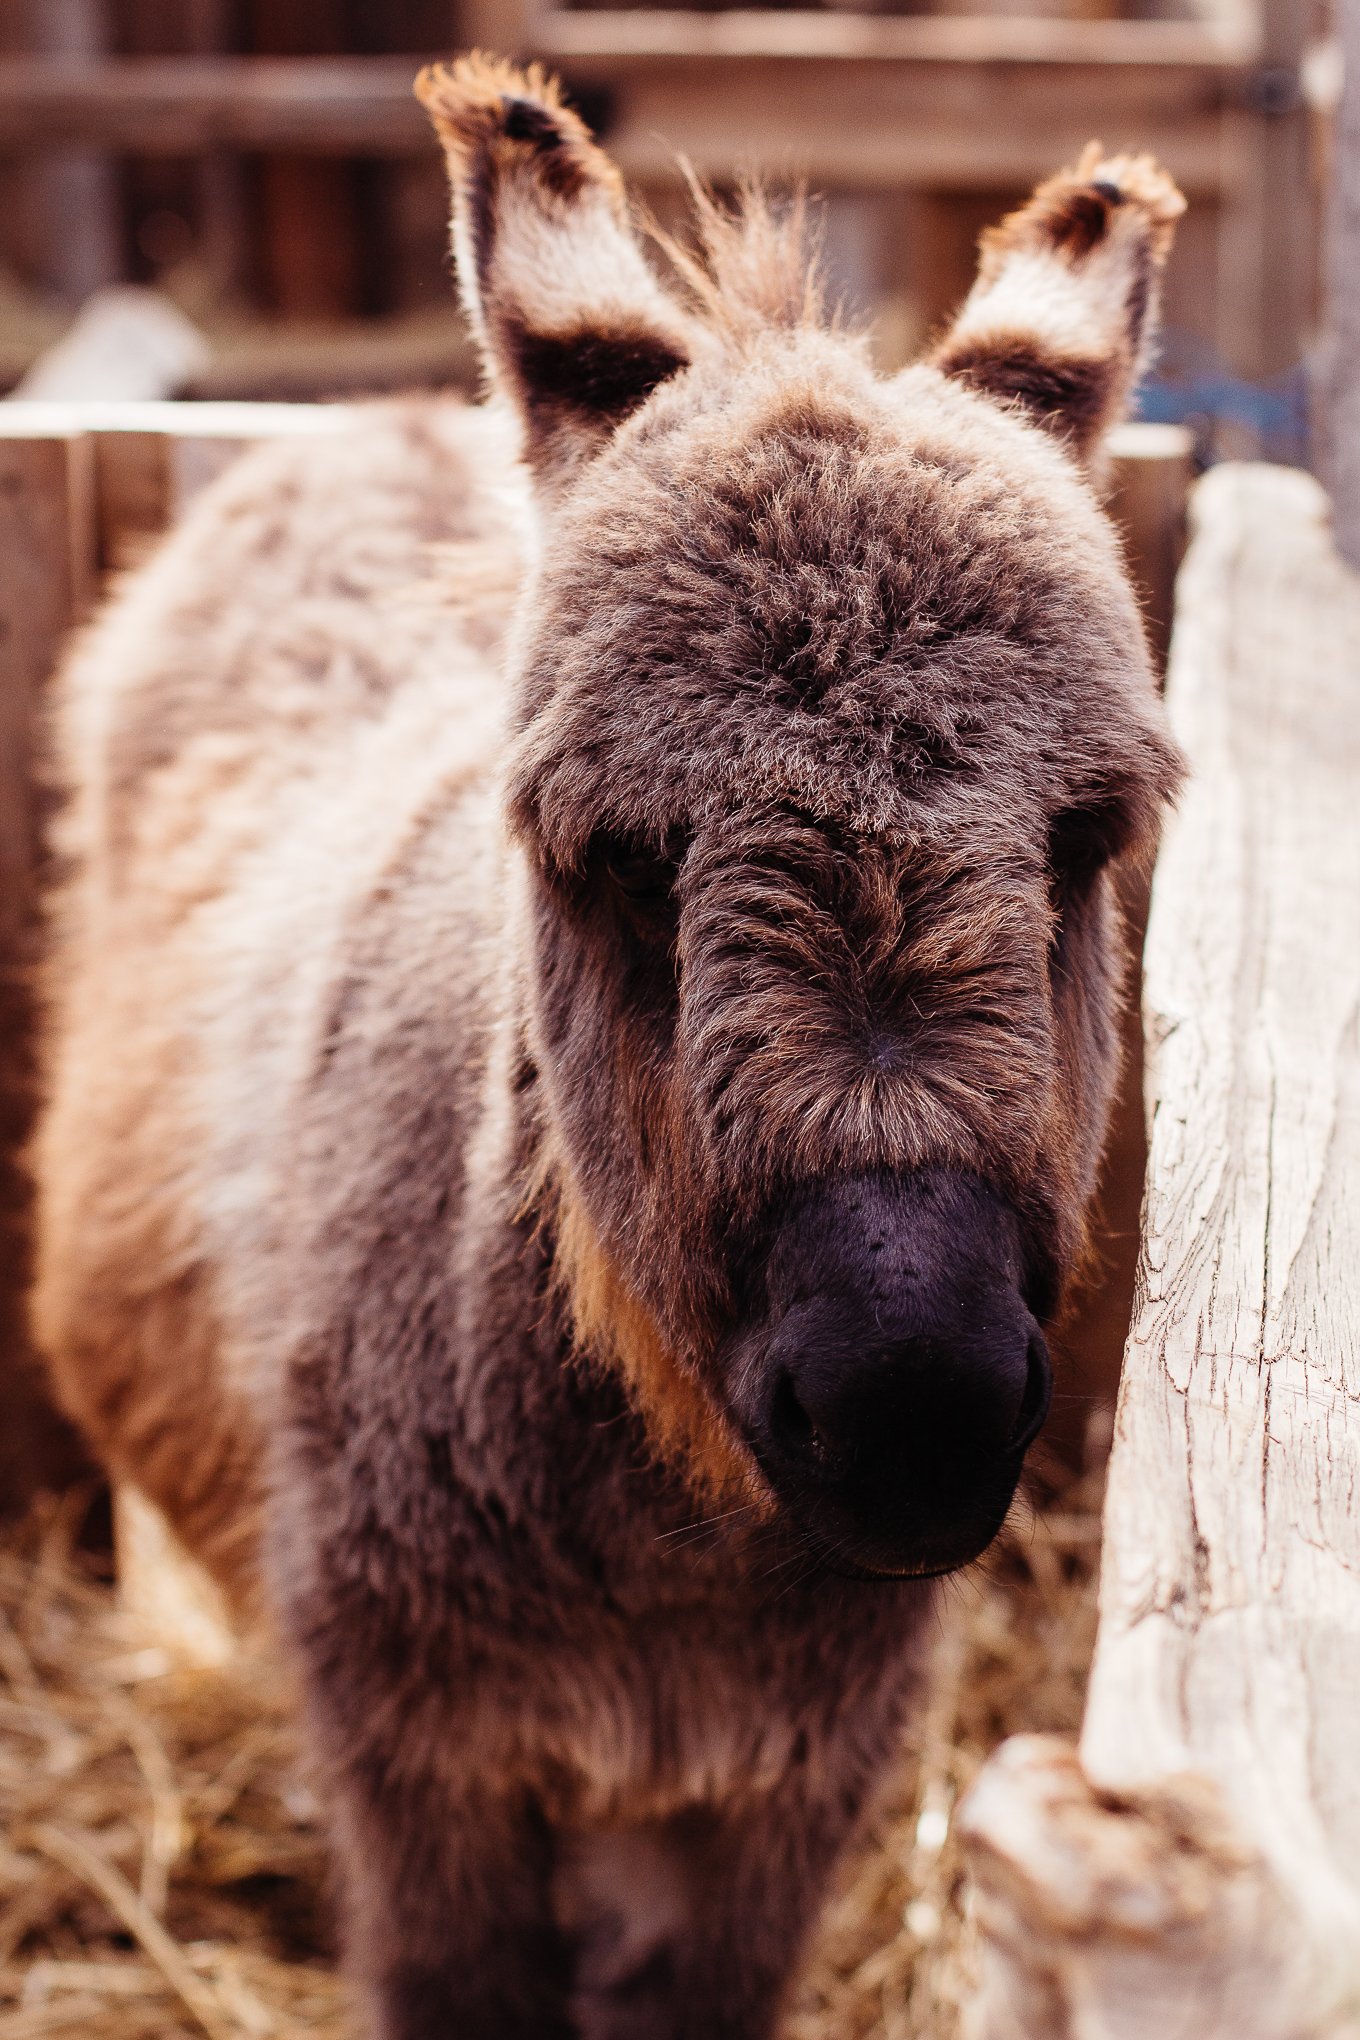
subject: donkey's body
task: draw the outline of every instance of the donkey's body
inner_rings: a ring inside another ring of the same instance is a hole
[[[328,442],[270,447],[238,465],[90,637],[68,675],[64,754],[83,763],[63,834],[76,868],[64,902],[62,1029],[41,1153],[45,1226],[39,1322],[69,1402],[114,1464],[159,1504],[246,1614],[257,1602],[265,1479],[288,1358],[326,1350],[357,1305],[384,1318],[379,1367],[315,1409],[347,1465],[319,1496],[318,1538],[285,1539],[284,1575],[343,1631],[349,1730],[370,1761],[460,1788],[434,1821],[419,1787],[390,1862],[376,1834],[352,1842],[409,1932],[424,1911],[427,1956],[486,1993],[486,2033],[515,2031],[502,2004],[525,1998],[525,2032],[551,2032],[566,1982],[549,1943],[562,1925],[585,1950],[575,1982],[590,2033],[612,2031],[602,2000],[662,1954],[629,2032],[661,2033],[676,1990],[707,2035],[715,2001],[740,2032],[776,1994],[845,1832],[890,1748],[918,1662],[913,1641],[929,1590],[833,1582],[739,1506],[696,1503],[693,1481],[660,1465],[617,1377],[566,1365],[538,1219],[522,1216],[504,962],[505,880],[492,799],[507,703],[498,655],[529,532],[505,433],[463,404],[380,408]],[[460,1852],[475,1834],[480,1888],[451,1912],[442,1848]],[[437,595],[423,587],[432,546],[447,547]]]
[[[462,196],[464,278],[494,366],[520,404],[539,512],[494,415],[441,404],[380,411],[328,442],[259,453],[218,486],[88,641],[68,674],[63,744],[73,865],[56,940],[38,1321],[65,1395],[117,1470],[157,1500],[245,1609],[257,1599],[263,1511],[278,1610],[301,1656],[349,1901],[349,1944],[386,2040],[765,2034],[829,1871],[884,1764],[921,1665],[932,1573],[981,1548],[1004,1511],[1046,1392],[1041,1337],[1077,1248],[1110,1084],[1114,961],[1102,861],[1148,835],[1172,772],[1115,543],[1069,453],[987,396],[987,377],[1042,415],[1057,388],[1089,445],[1133,373],[1169,196],[1147,169],[1050,204],[1037,253],[1119,301],[1054,362],[1018,344],[1003,273],[999,344],[976,307],[942,361],[882,385],[846,342],[769,305],[785,259],[760,218],[728,250],[731,290],[705,341],[629,253],[608,168],[544,87],[472,66],[430,86]],[[604,238],[602,323],[589,324],[573,267],[584,230]],[[507,645],[512,589],[533,590]]]

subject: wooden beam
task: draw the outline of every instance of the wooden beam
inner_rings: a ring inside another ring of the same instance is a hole
[[[916,61],[940,64],[1068,64],[1187,67],[1250,66],[1259,51],[1259,38],[1248,18],[1238,15],[1191,21],[1083,20],[964,13],[908,16],[842,12],[725,8],[715,11],[601,8],[570,10],[555,7],[540,14],[534,26],[534,49],[553,58],[684,61],[699,58],[725,62],[777,58],[839,63]]]
[[[84,439],[88,444],[93,508],[93,557],[99,570],[122,569],[135,564],[181,513],[190,499],[244,449],[265,438],[314,436],[342,429],[350,414],[344,405],[225,402],[9,402],[0,405],[0,445],[20,434],[39,442],[46,436]]]
[[[1225,123],[1224,148],[1232,166],[1225,183],[1230,197],[1219,218],[1219,280],[1215,343],[1225,366],[1237,376],[1260,380],[1298,367],[1313,333],[1318,268],[1319,196],[1310,166],[1309,119],[1303,88],[1303,63],[1311,33],[1310,9],[1298,0],[1258,0],[1262,29],[1259,67]],[[1233,453],[1242,458],[1252,449],[1239,438]]]
[[[67,418],[14,415],[47,408],[7,405],[0,409],[0,684],[0,941],[9,952],[22,931],[31,905],[31,876],[36,837],[35,790],[30,736],[35,704],[66,630],[87,605],[93,591],[91,544],[93,485],[90,448],[79,425]]]
[[[1117,429],[1110,439],[1111,481],[1110,508],[1125,537],[1129,567],[1142,605],[1154,654],[1160,669],[1165,667],[1170,644],[1176,579],[1185,547],[1186,506],[1194,473],[1194,439],[1189,429],[1173,425],[1135,424]]]
[[[557,12],[539,0],[459,0],[454,11],[458,38],[467,47],[492,51],[513,57],[532,52],[540,46],[543,17]]]
[[[1360,568],[1360,0],[1341,0],[1339,15],[1343,79],[1335,118],[1327,270],[1326,372],[1321,396],[1323,461],[1333,498],[1338,548],[1351,565]]]
[[[78,305],[94,291],[117,281],[121,268],[119,205],[115,166],[102,146],[83,146],[84,138],[39,137],[27,160],[9,171],[15,199],[26,217],[27,253],[35,275],[66,304]],[[108,12],[103,0],[9,0],[12,25],[5,43],[55,65],[99,63],[110,45]]]
[[[1190,194],[1218,193],[1235,167],[1223,148],[1223,109],[1236,75],[1221,68],[919,59],[829,61],[805,56],[650,60],[620,53],[587,58],[565,51],[552,54],[555,66],[583,99],[614,98],[606,144],[629,176],[649,183],[675,180],[677,152],[722,182],[756,166],[775,174],[804,174],[833,185],[970,191],[1022,190],[1078,152],[1094,133],[1135,142],[1159,155]]]
[[[29,1184],[20,1160],[35,1106],[32,1061],[32,976],[37,932],[38,786],[35,753],[40,696],[68,629],[86,608],[93,587],[93,481],[89,443],[78,429],[58,425],[53,429],[0,436],[0,1515],[21,1507],[38,1487],[67,1481],[83,1463],[73,1436],[54,1414],[26,1335],[24,1305],[28,1260]]]
[[[0,150],[23,152],[56,140],[87,141],[142,154],[191,154],[213,145],[247,149],[283,148],[334,153],[402,154],[429,146],[428,123],[411,96],[415,66],[409,58],[246,58],[242,57],[119,58],[88,65],[33,57],[0,59]]]
[[[1002,1747],[964,1814],[990,1963],[980,2031],[991,2040],[1047,2040],[1058,2031],[1127,2036],[1152,2030],[1207,2040],[1353,2040],[1360,2031],[1360,1516],[1360,670],[1360,583],[1333,551],[1326,496],[1306,474],[1247,465],[1215,469],[1195,492],[1192,541],[1179,591],[1168,698],[1194,773],[1156,872],[1145,965],[1150,1147],[1137,1313],[1126,1355],[1106,1509],[1100,1628],[1080,1751],[1034,1739]]]
[[[1146,22],[1043,23],[778,15],[693,17],[681,36],[671,15],[645,16],[625,34],[599,26],[634,16],[553,14],[540,33],[538,53],[560,68],[583,97],[613,107],[604,137],[629,176],[674,180],[677,150],[690,156],[706,174],[723,179],[758,156],[774,170],[801,169],[825,181],[883,187],[906,183],[971,190],[1024,185],[1097,132],[1157,149],[1189,189],[1217,191],[1226,176],[1220,133],[1222,109],[1247,88],[1252,53],[1242,40],[1205,25]],[[426,121],[412,99],[410,59],[270,58],[123,59],[91,67],[29,58],[0,60],[0,149],[25,150],[57,137],[142,152],[192,153],[208,146],[400,155],[430,148]]]

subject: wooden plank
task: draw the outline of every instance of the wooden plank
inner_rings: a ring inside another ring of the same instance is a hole
[[[192,56],[171,58],[123,58],[85,65],[38,58],[0,59],[0,149],[29,150],[51,140],[96,140],[111,148],[147,154],[191,154],[211,144],[245,149],[284,148],[339,153],[405,153],[429,147],[428,123],[411,95],[415,66],[410,58],[251,58]]]
[[[155,432],[187,438],[253,438],[326,435],[347,415],[346,406],[226,401],[182,402],[173,400],[132,402],[87,399],[54,401],[21,401],[10,399],[0,409],[0,440],[78,435]]]
[[[38,439],[54,434],[87,435],[91,448],[97,565],[101,570],[121,569],[136,563],[196,493],[246,447],[266,438],[323,435],[343,428],[349,415],[346,406],[228,402],[9,402],[0,405],[0,442],[23,435]]]
[[[1360,3],[1344,0],[1339,14],[1341,73],[1339,102],[1336,106],[1331,208],[1328,240],[1326,365],[1322,389],[1323,459],[1335,506],[1337,542],[1344,558],[1360,568]]]
[[[14,169],[15,195],[24,215],[29,257],[35,276],[65,303],[78,306],[91,292],[115,282],[121,271],[120,222],[116,170],[106,151],[96,146],[56,147],[61,137],[39,138],[29,159]],[[105,0],[10,0],[15,22],[12,46],[40,55],[52,64],[87,63],[101,58],[111,44]]]
[[[1111,484],[1110,507],[1125,536],[1130,570],[1142,604],[1154,655],[1160,668],[1165,668],[1170,643],[1176,578],[1184,552],[1186,506],[1194,472],[1194,439],[1189,429],[1172,425],[1134,424],[1117,429],[1110,440]]]
[[[268,154],[258,166],[261,277],[267,304],[287,322],[334,321],[369,308],[363,302],[364,257],[359,204],[358,166],[291,152]],[[248,0],[244,10],[246,46],[256,57],[319,59],[355,54],[363,47],[349,40],[344,0]]]
[[[1190,195],[1217,194],[1238,167],[1223,149],[1223,108],[1237,88],[1236,73],[1218,66],[1126,66],[1052,61],[979,63],[941,58],[829,60],[792,54],[658,59],[617,53],[586,58],[563,49],[551,58],[574,91],[613,103],[605,140],[627,175],[648,184],[675,180],[677,152],[724,183],[755,167],[776,175],[805,173],[820,182],[849,187],[1021,192],[1080,150],[1093,134],[1133,139],[1159,156]]]
[[[1222,106],[1245,88],[1250,56],[1237,41],[1193,24],[958,22],[925,18],[876,21],[871,34],[851,17],[762,14],[763,38],[670,47],[664,36],[634,47],[583,34],[601,16],[556,16],[542,52],[585,97],[613,99],[606,140],[630,176],[675,179],[677,149],[714,177],[726,177],[755,156],[833,181],[882,186],[915,182],[965,189],[1023,186],[1098,131],[1155,148],[1191,190],[1217,190],[1225,174],[1219,132]],[[86,67],[37,60],[0,60],[0,149],[30,149],[46,138],[74,137],[147,153],[192,153],[207,146],[399,155],[429,149],[427,125],[411,97],[412,62],[403,58],[196,58],[127,59]],[[825,41],[828,29],[855,29],[843,46]],[[988,40],[957,34],[959,27],[989,29]],[[786,23],[819,25],[794,37]]]
[[[1360,1344],[1360,582],[1334,553],[1325,495],[1307,475],[1247,465],[1215,469],[1196,490],[1192,542],[1179,591],[1168,695],[1195,773],[1158,865],[1147,946],[1145,1007],[1151,1135],[1137,1314],[1125,1361],[1107,1503],[1099,1636],[1080,1753],[1035,1740],[1002,1748],[964,1816],[991,1961],[982,2032],[996,2040],[1074,2032],[1238,2040],[1353,2040],[1360,2026]]]
[[[1226,366],[1236,375],[1261,380],[1298,366],[1312,334],[1317,289],[1320,195],[1311,172],[1308,118],[1302,83],[1302,66],[1310,31],[1310,10],[1295,0],[1261,0],[1262,34],[1260,68],[1228,118],[1223,141],[1233,166],[1225,182],[1231,198],[1220,216],[1215,343]],[[1249,440],[1240,451],[1254,451]]]
[[[33,1111],[31,968],[35,951],[38,800],[34,756],[35,720],[40,694],[69,625],[85,608],[92,588],[90,443],[78,429],[60,427],[45,433],[0,439],[0,1514],[21,1506],[39,1486],[67,1481],[84,1463],[73,1436],[52,1412],[37,1364],[27,1342],[23,1309],[28,1250],[28,1185],[19,1160]]]
[[[542,0],[458,0],[455,15],[458,39],[465,47],[485,49],[510,56],[529,54],[541,47],[546,29],[557,11],[542,4]]]
[[[475,391],[481,380],[480,364],[450,288],[442,247],[424,268],[428,308],[393,319],[345,323],[297,331],[271,325],[243,329],[223,337],[212,361],[185,393],[197,400],[225,399],[307,404],[425,389]],[[432,166],[442,179],[442,166]]]
[[[0,413],[0,648],[3,652],[3,685],[0,689],[0,939],[9,951],[23,928],[30,904],[35,822],[29,734],[34,705],[64,633],[92,593],[88,540],[92,483],[89,446],[79,425],[50,417],[39,431],[36,420],[24,421],[21,433],[9,435],[5,413]]]
[[[249,288],[251,224],[247,196],[246,166],[228,150],[210,149],[196,156],[191,170],[197,190],[197,243],[195,258],[216,294],[229,300]],[[236,23],[234,0],[184,0],[180,21],[181,47],[186,53],[209,55],[229,52]],[[164,0],[141,0],[151,33],[164,35]],[[153,41],[143,46],[153,52],[159,45]]]
[[[535,49],[552,57],[684,60],[702,56],[725,61],[777,57],[825,62],[909,60],[953,64],[1004,63],[1181,66],[1249,66],[1259,50],[1259,34],[1251,16],[1231,14],[1209,20],[1088,20],[1015,14],[949,13],[910,15],[729,8],[712,11],[608,8],[575,10],[553,9],[535,24]]]

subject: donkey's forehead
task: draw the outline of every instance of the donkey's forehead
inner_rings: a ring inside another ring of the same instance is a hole
[[[787,802],[860,831],[911,834],[958,802],[1023,828],[1084,789],[1130,772],[1153,706],[1141,630],[1111,532],[1081,480],[1039,435],[921,369],[883,385],[856,367],[817,389],[807,375],[755,377],[706,399],[702,381],[620,438],[552,534],[524,679],[515,796],[555,855],[570,863],[591,831],[605,823],[643,835],[748,803]]]

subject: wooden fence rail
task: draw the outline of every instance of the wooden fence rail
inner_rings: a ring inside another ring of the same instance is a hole
[[[1157,154],[1193,201],[1169,280],[1169,318],[1232,376],[1256,380],[1289,372],[1301,358],[1313,310],[1312,231],[1299,231],[1314,199],[1304,78],[1315,10],[1299,0],[1194,0],[1181,18],[1026,18],[1010,10],[890,15],[841,7],[584,7],[547,0],[462,0],[448,9],[446,50],[473,43],[545,62],[561,75],[624,172],[662,214],[677,200],[683,159],[720,187],[756,167],[778,179],[802,175],[831,202],[848,295],[867,304],[895,296],[914,339],[923,335],[972,281],[971,247],[983,218],[1021,195],[1094,137]],[[47,33],[72,10],[33,3],[42,35],[0,37],[0,154],[13,158],[19,228],[9,257],[72,301],[120,272],[119,158],[132,163],[134,188],[155,157],[200,159],[193,192],[180,168],[161,167],[198,228],[208,270],[293,316],[355,316],[378,305],[413,308],[436,272],[440,181],[427,123],[411,95],[414,55],[226,55],[220,8],[205,13],[194,54],[96,55],[106,36]],[[104,194],[76,223],[62,196],[78,164]],[[374,203],[392,212],[396,233],[368,246]],[[308,19],[338,23],[344,10],[328,1]],[[406,236],[414,221],[421,252],[412,267]],[[96,28],[102,0],[79,0]],[[259,177],[241,158],[263,157]]]
[[[1183,182],[1217,189],[1225,174],[1222,115],[1251,109],[1263,55],[1258,36],[1234,23],[849,17],[810,12],[552,11],[527,26],[528,47],[589,93],[608,90],[628,105],[624,131],[608,137],[625,170],[674,176],[677,148],[721,175],[705,150],[719,136],[724,156],[741,146],[747,162],[774,142],[820,177],[847,167],[870,184],[895,183],[904,165],[935,180],[961,169],[968,185],[1025,184],[1059,160],[1069,128],[1079,144],[1103,121],[1134,122],[1145,146],[1156,146]],[[398,155],[429,152],[428,126],[410,94],[414,64],[409,57],[152,57],[88,60],[33,54],[0,59],[0,149],[25,149],[67,142],[145,153],[188,153],[210,146]],[[495,48],[518,45],[504,22],[488,21],[485,39]],[[646,108],[660,114],[665,143],[646,129]],[[936,161],[942,137],[951,163]]]

